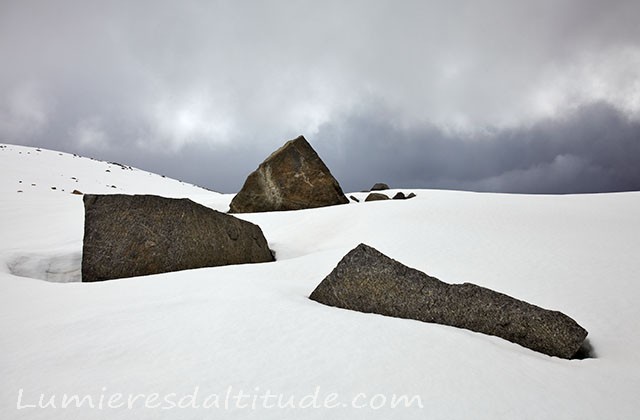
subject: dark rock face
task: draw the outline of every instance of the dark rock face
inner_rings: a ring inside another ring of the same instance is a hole
[[[397,192],[393,197],[394,200],[403,200],[407,198],[403,192]]]
[[[373,187],[369,190],[372,191],[378,191],[385,190],[389,189],[389,186],[385,183],[377,183],[373,185]]]
[[[448,325],[497,336],[545,354],[570,359],[577,353],[588,333],[571,318],[559,312],[544,309],[491,290],[470,283],[458,284],[448,284],[417,270],[408,267],[388,257],[368,245],[360,244],[343,258],[336,267],[318,286],[309,298],[327,305],[364,312]]]
[[[187,199],[172,199],[149,195],[87,195],[83,197],[85,209],[85,224],[82,261],[82,282],[89,282],[145,275],[204,267],[274,261],[260,227],[256,225],[208,208]]]
[[[346,204],[350,201],[345,196],[338,182],[331,174],[327,167],[304,137],[301,136],[286,143],[259,165],[258,169],[249,175],[239,193],[235,196],[230,205],[230,213],[240,213],[293,210],[322,207],[340,204]]]
[[[412,192],[411,194],[410,192],[409,196],[408,194],[406,198],[409,199],[416,197],[416,194]]]
[[[371,193],[365,198],[365,202],[374,201],[387,200],[390,198],[386,195],[381,193]]]
[[[359,203],[361,201],[358,198],[352,195],[349,198],[354,201]]]

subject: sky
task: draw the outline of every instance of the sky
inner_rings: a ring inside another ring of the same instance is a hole
[[[524,193],[574,193],[640,190],[640,3],[636,0],[512,0],[194,1],[0,0],[0,142],[36,146],[124,163],[223,192],[237,192],[250,172],[283,142],[304,134],[347,192],[367,189],[379,181],[396,188],[432,188]]]

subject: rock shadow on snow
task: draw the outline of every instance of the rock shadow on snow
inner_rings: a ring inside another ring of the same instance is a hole
[[[27,253],[13,257],[7,264],[10,273],[17,276],[47,281],[57,283],[81,282],[81,261],[82,257],[80,252],[59,252],[57,253]]]

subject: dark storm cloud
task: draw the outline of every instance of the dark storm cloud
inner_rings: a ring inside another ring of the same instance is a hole
[[[640,6],[637,1],[561,0],[529,2],[493,1],[229,1],[181,1],[3,0],[0,7],[0,141],[52,148],[127,163],[227,192],[239,189],[246,174],[283,141],[304,133],[330,165],[334,165],[347,189],[361,188],[370,182],[368,168],[343,164],[356,156],[367,156],[381,169],[378,175],[395,184],[504,191],[555,192],[627,189],[635,184],[633,171],[603,160],[609,153],[627,161],[636,156],[636,144],[628,138],[640,116]],[[578,121],[594,106],[608,115],[584,133]],[[390,168],[384,152],[392,153],[398,166]],[[617,148],[596,155],[594,150],[608,144]],[[417,156],[430,162],[419,166]]]
[[[376,182],[386,182],[392,186],[472,190],[478,191],[534,193],[575,193],[640,190],[640,122],[632,120],[610,105],[599,103],[584,106],[561,119],[542,120],[528,127],[500,130],[477,137],[457,136],[430,125],[405,129],[395,126],[393,116],[382,113],[368,113],[351,116],[340,122],[322,127],[316,137],[320,153],[327,156],[335,175],[342,180],[346,190],[367,189]]]
[[[378,109],[344,116],[339,121],[321,126],[318,134],[308,137],[347,192],[368,189],[375,182],[386,182],[393,187],[455,189],[478,191],[527,193],[578,193],[640,190],[640,122],[632,120],[608,104],[597,103],[584,106],[560,119],[546,119],[527,127],[487,132],[479,138],[448,133],[432,125],[426,125],[405,129],[395,124],[393,115]],[[164,174],[224,192],[238,191],[246,176],[272,151],[265,146],[230,145],[222,147],[212,147],[196,143],[184,147],[178,156],[161,149],[133,149],[127,156],[127,162],[142,168],[161,167]],[[123,156],[109,156],[116,160]]]

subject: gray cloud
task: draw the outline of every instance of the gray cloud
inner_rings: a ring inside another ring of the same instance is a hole
[[[640,190],[640,122],[632,120],[608,104],[598,103],[584,106],[559,119],[546,119],[525,127],[495,131],[478,137],[457,136],[430,125],[403,129],[393,124],[393,117],[380,112],[351,116],[335,124],[329,124],[321,128],[316,139],[320,154],[326,156],[334,173],[348,190],[358,190],[370,187],[375,182],[382,181],[397,187],[456,189],[482,191],[532,193],[574,193]]]
[[[640,118],[640,29],[636,22],[640,7],[637,1],[561,0],[530,2],[497,1],[215,1],[62,1],[5,0],[0,5],[0,141],[54,148],[132,164],[225,191],[238,190],[247,172],[284,141],[303,132],[336,168],[348,189],[361,188],[373,175],[364,168],[344,166],[345,155],[368,156],[390,182],[407,185],[523,192],[557,192],[629,189],[634,171],[597,160],[592,150],[613,144],[628,151],[615,154],[625,162],[638,155],[635,143],[624,137]],[[585,133],[575,121],[595,106],[609,115]],[[417,156],[431,156],[428,167],[413,163]],[[399,165],[388,169],[387,150]],[[573,177],[584,179],[580,187],[565,180]]]

